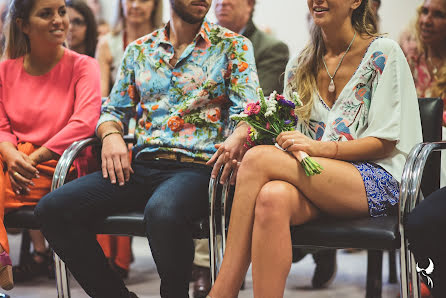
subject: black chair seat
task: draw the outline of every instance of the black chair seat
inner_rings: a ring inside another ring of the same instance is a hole
[[[365,218],[352,220],[332,219],[322,219],[299,226],[291,227],[291,231],[293,246],[327,247],[336,248],[353,248],[385,250],[399,249],[400,245],[400,236],[398,230],[398,221],[397,216],[385,216],[387,217],[369,218]]]
[[[137,236],[145,236],[145,229],[143,221],[143,213],[134,212],[132,213],[125,213],[108,216],[105,220],[95,227],[98,234],[126,235]],[[6,214],[4,222],[6,227],[11,228],[37,229],[41,228],[35,217],[32,207],[26,207]],[[200,222],[194,223],[193,236],[196,239],[208,238],[209,234],[209,229],[208,220],[204,220]]]

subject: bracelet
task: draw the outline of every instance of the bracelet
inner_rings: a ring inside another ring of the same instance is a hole
[[[122,133],[120,131],[117,130],[113,131],[112,131],[105,134],[101,139],[101,144],[105,138],[110,135],[115,134],[120,134],[122,137]]]
[[[333,157],[332,158],[332,159],[336,159],[338,152],[338,142],[336,141],[331,141],[335,144],[336,148],[336,151]]]

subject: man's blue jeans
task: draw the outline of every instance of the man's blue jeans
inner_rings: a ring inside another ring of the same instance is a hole
[[[94,233],[94,225],[104,220],[106,216],[120,212],[144,210],[144,220],[146,227],[146,233],[161,281],[160,296],[177,298],[188,297],[189,282],[194,254],[194,247],[192,237],[192,223],[204,218],[208,215],[208,200],[207,191],[211,168],[202,164],[182,163],[175,161],[164,160],[144,161],[136,160],[131,163],[134,173],[129,182],[124,186],[113,185],[98,172],[76,179],[42,198],[36,208],[35,213],[42,225],[41,230],[53,249],[67,265],[74,276],[89,296],[99,298],[128,297],[129,293],[122,280],[111,270]]]

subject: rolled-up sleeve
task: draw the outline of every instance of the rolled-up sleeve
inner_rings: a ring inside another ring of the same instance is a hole
[[[137,100],[136,90],[134,65],[136,62],[134,59],[133,43],[127,47],[127,48],[124,54],[117,77],[116,81],[109,96],[102,105],[102,110],[100,118],[97,124],[96,129],[104,122],[113,121],[118,123],[122,128],[124,124],[125,115],[135,108],[135,103]]]

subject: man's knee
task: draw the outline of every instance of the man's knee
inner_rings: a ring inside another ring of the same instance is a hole
[[[55,198],[55,194],[56,193],[52,192],[46,195],[40,200],[38,204],[35,208],[34,210],[34,214],[37,218],[39,222],[43,224],[43,223],[48,222],[54,219],[60,212],[59,207],[57,203],[57,198]]]

